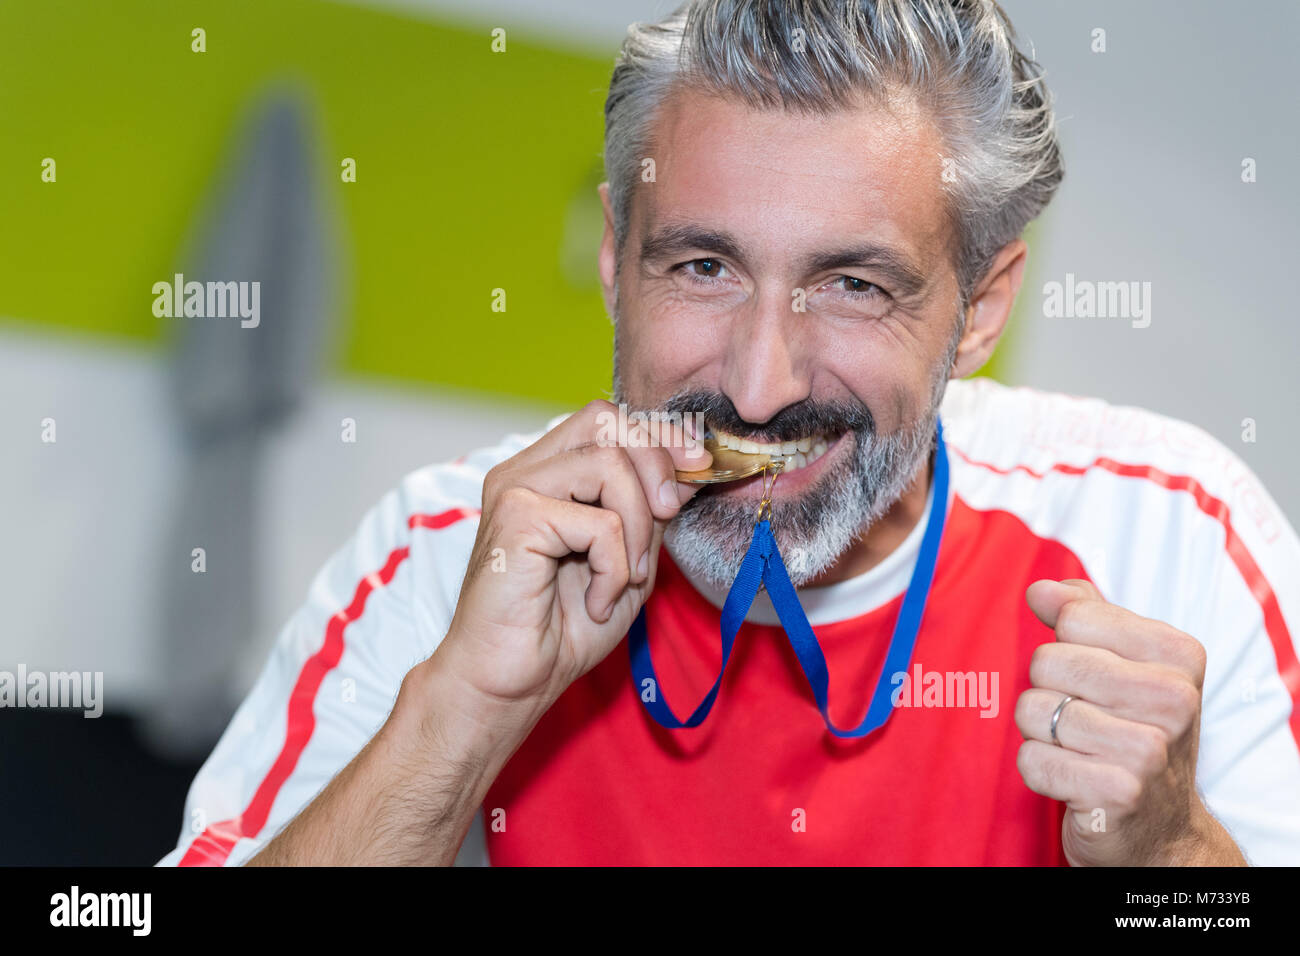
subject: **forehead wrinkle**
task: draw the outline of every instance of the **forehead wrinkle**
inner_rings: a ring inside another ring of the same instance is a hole
[[[680,88],[668,97],[654,127],[654,145],[693,148],[698,131],[694,122],[712,109],[723,108],[724,126],[730,130],[723,142],[738,138],[741,153],[725,160],[764,174],[773,174],[791,182],[821,180],[851,187],[858,197],[872,200],[871,218],[879,220],[894,237],[916,232],[917,254],[924,249],[946,259],[952,239],[952,212],[946,191],[939,188],[937,211],[927,200],[925,224],[915,222],[917,209],[905,214],[906,231],[888,198],[899,191],[914,194],[915,187],[938,180],[939,158],[946,153],[943,133],[932,112],[909,91],[891,89],[886,96],[864,96],[845,108],[827,114],[803,115],[784,110],[757,110],[714,91],[686,88]],[[796,163],[793,169],[761,150],[744,147],[756,136],[789,138],[791,129],[809,133],[801,142],[805,157],[823,156],[832,161],[821,164]],[[846,133],[849,139],[833,145],[816,133],[829,121],[855,117],[864,120]],[[878,169],[866,184],[859,181],[867,170],[856,163],[843,163],[846,153],[859,155]],[[750,202],[788,205],[789,195],[750,196]],[[901,167],[887,157],[903,149],[915,153],[918,148],[927,161],[914,154]],[[675,186],[671,178],[660,185]],[[715,163],[723,157],[714,155],[711,161]]]

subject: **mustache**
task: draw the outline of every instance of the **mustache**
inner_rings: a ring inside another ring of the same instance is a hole
[[[665,413],[686,415],[700,412],[709,427],[757,442],[771,444],[794,440],[815,434],[835,434],[852,431],[860,435],[875,436],[876,424],[869,407],[860,401],[839,400],[823,401],[804,400],[784,408],[766,422],[756,423],[745,420],[737,411],[732,401],[722,393],[693,389],[677,393],[664,402],[660,409]]]

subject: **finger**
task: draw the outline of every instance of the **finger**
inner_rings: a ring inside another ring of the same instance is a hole
[[[1124,815],[1137,808],[1142,792],[1142,783],[1124,768],[1095,757],[1081,754],[1035,740],[1027,740],[1021,746],[1017,755],[1017,768],[1027,787],[1034,792],[1065,803],[1071,811],[1086,813],[1099,808]]]
[[[631,436],[638,431],[643,435],[649,435],[645,423],[627,421],[628,416],[625,410],[606,400],[593,400],[548,431],[535,442],[515,455],[511,460],[520,464],[531,464],[589,443],[610,446],[626,445],[634,440]],[[678,463],[685,470],[696,470],[707,467],[711,457],[701,444],[702,437],[692,435],[694,423],[691,416],[683,415],[681,419],[693,427],[683,432],[683,425],[672,424],[664,415],[656,423],[656,445],[673,447],[684,453]],[[671,442],[664,436],[670,433],[676,440]]]
[[[1090,702],[1076,696],[1063,708],[1057,723],[1057,739],[1062,747],[1079,753],[1100,755],[1105,720],[1119,720]],[[1070,696],[1057,691],[1031,687],[1022,693],[1017,700],[1014,715],[1015,724],[1024,738],[1052,744],[1051,720],[1061,702]]]
[[[1083,699],[1076,698],[1069,701],[1061,711],[1057,724],[1057,738],[1061,747],[1075,752],[1102,758],[1125,767],[1142,779],[1148,779],[1163,771],[1168,761],[1168,739],[1162,730],[1154,725],[1123,719]],[[1066,696],[1058,692],[1032,688],[1023,693],[1017,701],[1014,718],[1017,727],[1026,740],[1035,740],[1054,745],[1051,736],[1051,718]]]
[[[595,442],[603,436],[618,434],[618,407],[607,400],[593,400],[545,433],[535,442],[519,452],[509,460],[514,464],[523,465],[535,463],[581,445]]]
[[[516,530],[524,537],[523,545],[527,550],[557,560],[574,553],[584,553],[592,576],[585,593],[586,611],[593,622],[602,623],[608,621],[615,603],[627,587],[630,577],[621,519],[616,511],[554,498],[521,486],[512,489],[503,495],[495,517],[504,528]]]
[[[681,428],[665,426],[657,439],[677,443],[669,447],[640,447],[647,434],[634,427],[627,435],[635,447],[622,447],[589,442],[528,465],[513,464],[500,480],[517,483],[554,497],[599,504],[618,511],[624,522],[625,537],[634,584],[647,579],[652,522],[656,519],[667,521],[675,517],[684,502],[697,492],[698,486],[675,480],[676,462],[711,460],[707,451],[697,444],[698,456],[685,446],[688,436]]]
[[[541,461],[530,467],[512,471],[511,480],[524,487],[559,500],[568,500],[600,506],[616,512],[621,519],[628,565],[631,570],[633,583],[641,583],[648,575],[649,552],[654,516],[635,467],[623,449],[586,444]]]
[[[670,521],[686,501],[697,492],[700,486],[676,480],[676,470],[691,471],[706,469],[713,459],[710,453],[695,439],[682,429],[675,426],[663,426],[658,437],[664,444],[652,447],[648,445],[628,445],[626,452],[640,478],[647,500],[651,502],[656,518]]]
[[[616,601],[611,610],[611,618],[624,610],[624,604],[630,622],[648,599],[656,585],[658,564],[662,553],[662,543],[667,522],[654,520],[649,551],[649,572],[645,580],[640,582],[632,581]]]
[[[1129,660],[1105,649],[1066,643],[1046,643],[1035,648],[1030,660],[1029,677],[1034,687],[1081,698],[1104,708],[1117,717],[1154,725],[1176,739],[1180,738],[1199,711],[1200,693],[1184,675],[1163,665]]]
[[[1058,641],[1104,648],[1130,660],[1163,664],[1184,674],[1198,687],[1202,686],[1206,662],[1204,647],[1194,638],[1166,623],[1141,616],[1116,605],[1095,599],[1075,598],[1066,601],[1056,611],[1053,624]],[[1035,593],[1035,598],[1046,602],[1044,588]],[[1053,584],[1057,582],[1035,582]]]
[[[1032,583],[1026,590],[1026,600],[1030,608],[1044,625],[1055,628],[1061,608],[1070,601],[1081,600],[1104,601],[1103,597],[1091,582],[1075,579],[1056,581],[1049,579],[1042,579]]]

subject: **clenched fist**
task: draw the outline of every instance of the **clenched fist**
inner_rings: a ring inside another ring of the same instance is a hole
[[[675,480],[675,469],[705,469],[712,459],[699,441],[687,440],[680,427],[659,424],[656,447],[637,447],[651,444],[643,424],[630,423],[627,447],[602,442],[619,408],[606,401],[593,401],[522,451],[490,470],[485,478],[479,530],[449,632],[438,652],[462,681],[497,702],[531,699],[545,708],[573,682],[601,661],[622,639],[653,588],[664,529],[698,487]]]
[[[1015,708],[1015,723],[1025,739],[1018,756],[1017,767],[1029,789],[1067,804],[1061,839],[1071,865],[1245,865],[1245,860],[1225,830],[1211,816],[1196,791],[1195,774],[1206,654],[1199,641],[1165,623],[1140,616],[1106,601],[1089,581],[1042,581],[1032,583],[1025,597],[1036,616],[1055,631],[1057,641],[1037,646],[1030,663],[1031,688],[1021,695]],[[1052,721],[1057,709],[1056,742],[1052,738]]]

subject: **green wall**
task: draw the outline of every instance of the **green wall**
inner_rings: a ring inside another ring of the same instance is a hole
[[[338,359],[342,370],[568,402],[581,402],[609,387],[611,333],[595,277],[603,92],[613,60],[556,52],[508,30],[506,53],[492,53],[489,31],[422,22],[377,11],[311,0],[84,0],[0,4],[0,213],[0,314],[87,333],[149,344],[161,341],[167,320],[153,317],[151,284],[170,275],[242,117],[268,88],[286,83],[302,89],[313,109],[320,183],[340,225],[348,307]],[[342,183],[339,163],[344,156],[357,159],[357,183]],[[57,183],[41,182],[41,160],[57,161]],[[491,312],[491,290],[506,289],[507,312]],[[206,29],[206,53],[191,52],[192,28]]]

